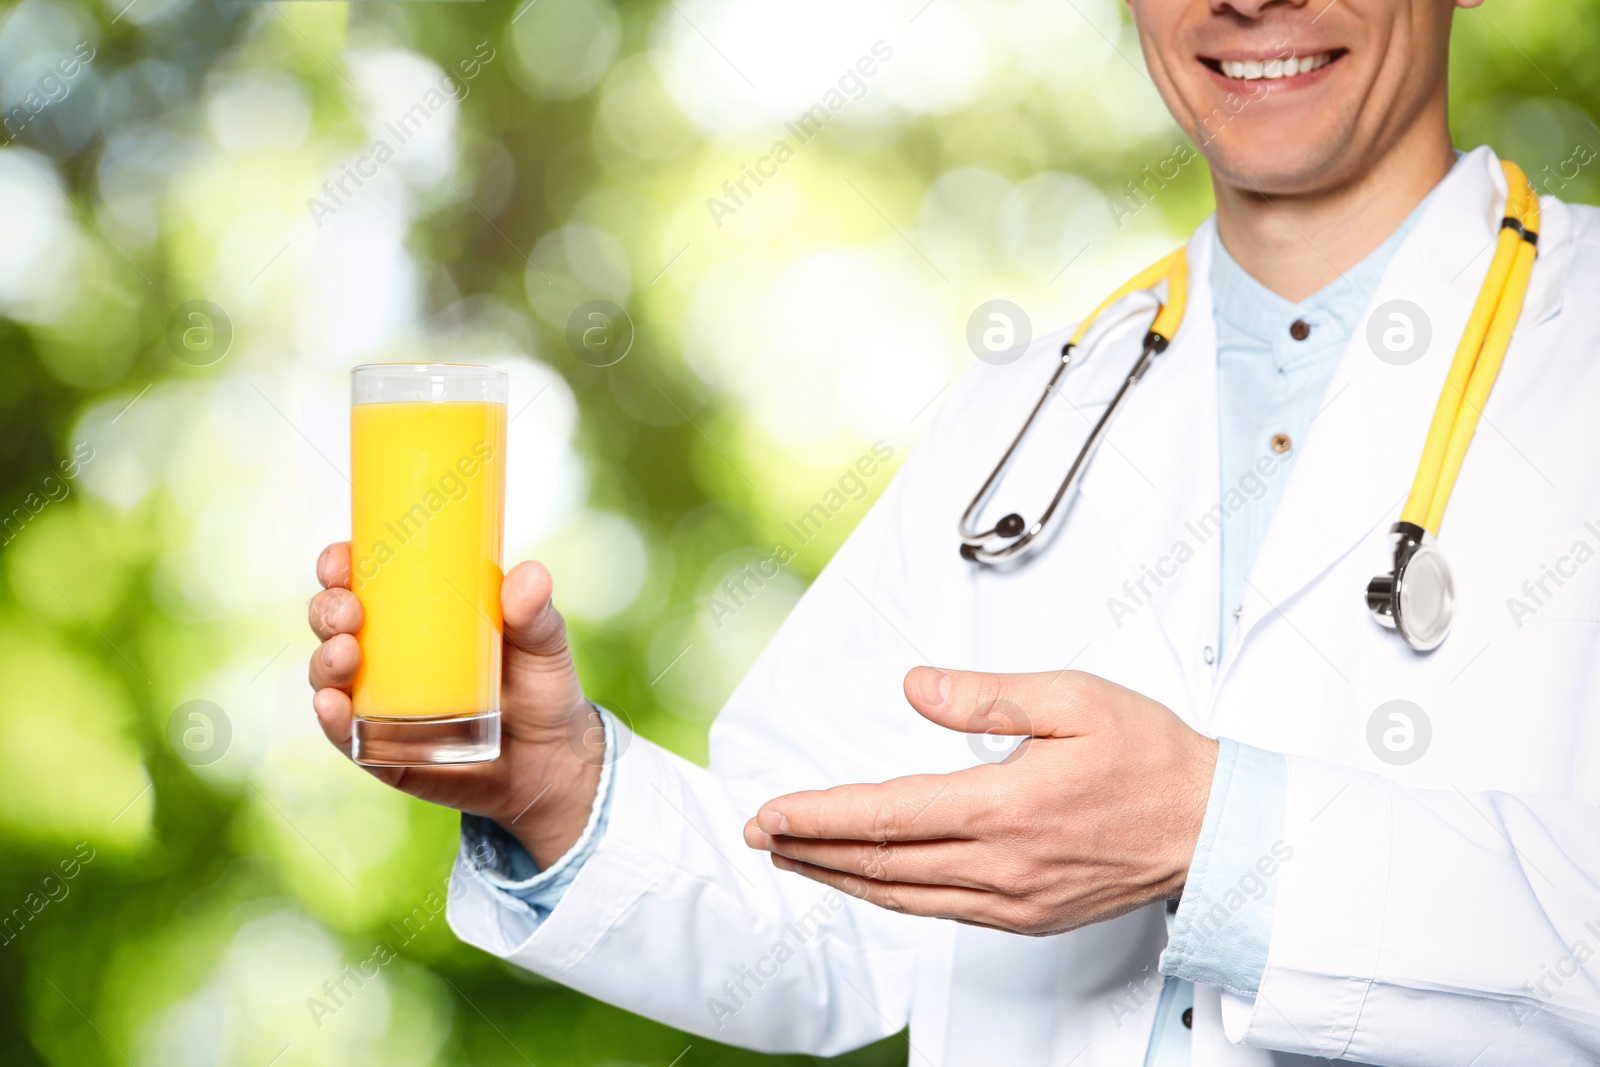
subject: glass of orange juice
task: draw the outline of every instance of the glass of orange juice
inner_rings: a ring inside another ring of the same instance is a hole
[[[496,759],[500,748],[501,612],[507,383],[505,373],[483,366],[440,364],[367,364],[352,371],[352,589],[365,610],[358,637],[363,659],[353,687],[352,757],[364,765],[397,766],[476,763]]]

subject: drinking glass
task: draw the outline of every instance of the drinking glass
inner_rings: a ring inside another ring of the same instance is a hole
[[[358,764],[385,766],[483,763],[499,756],[502,633],[501,600],[504,513],[507,380],[503,372],[477,365],[435,364],[368,364],[353,369],[351,402],[352,562],[351,587],[364,609],[364,622],[357,635],[363,659],[354,683],[352,754]]]

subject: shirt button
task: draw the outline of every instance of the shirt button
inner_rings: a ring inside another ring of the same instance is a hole
[[[1303,320],[1296,320],[1290,326],[1289,331],[1292,338],[1297,341],[1302,341],[1308,338],[1311,332],[1311,328],[1310,324]]]
[[[1192,1029],[1193,1025],[1193,1008],[1186,1008],[1182,1014],[1181,1019],[1183,1024],[1186,1029]]]
[[[1287,452],[1292,446],[1292,440],[1287,434],[1279,433],[1272,436],[1270,440],[1270,446],[1274,452],[1280,455]]]
[[[1204,647],[1203,654],[1204,660],[1209,665],[1213,664],[1215,660],[1215,655],[1213,647],[1208,645]]]

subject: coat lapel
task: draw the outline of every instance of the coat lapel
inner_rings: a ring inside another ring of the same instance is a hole
[[[1200,650],[1216,643],[1220,593],[1220,546],[1205,518],[1219,499],[1216,349],[1210,277],[1215,221],[1204,222],[1189,245],[1190,307],[1176,339],[1131,393],[1082,483],[1082,496],[1118,543],[1136,611],[1150,610],[1191,686],[1197,708],[1207,713],[1213,696],[1249,644],[1250,633],[1278,612],[1291,613],[1297,595],[1369,536],[1385,541],[1412,481],[1434,407],[1490,260],[1504,204],[1505,184],[1496,155],[1480,147],[1453,169],[1388,267],[1367,315],[1392,300],[1409,300],[1427,316],[1432,337],[1422,358],[1400,367],[1379,359],[1367,342],[1365,319],[1341,358],[1292,471],[1247,581],[1239,623],[1219,671],[1201,667]],[[1568,220],[1558,204],[1546,210],[1540,255],[1518,333],[1558,312],[1561,303],[1560,265]],[[1118,344],[1098,358],[1130,361],[1132,345]]]
[[[1290,615],[1297,595],[1342,557],[1375,533],[1386,539],[1410,489],[1436,402],[1489,264],[1507,192],[1498,160],[1488,148],[1479,148],[1451,172],[1392,261],[1328,386],[1247,579],[1238,631],[1231,640],[1218,685],[1248,647],[1250,632],[1280,612]],[[1399,367],[1379,359],[1367,341],[1367,326],[1374,312],[1397,300],[1409,301],[1426,317],[1432,337],[1423,356]],[[1549,269],[1537,271],[1520,323],[1524,328],[1555,313],[1561,290]],[[1356,603],[1364,590],[1352,587],[1348,594]]]
[[[1219,557],[1215,541],[1195,536],[1192,525],[1215,503],[1218,492],[1215,333],[1211,314],[1210,261],[1212,222],[1206,221],[1189,245],[1189,308],[1173,342],[1130,393],[1081,484],[1084,500],[1108,528],[1123,557],[1119,564],[1128,575],[1123,602],[1136,612],[1150,611],[1180,662],[1198,708],[1206,705],[1209,680],[1199,670],[1202,648],[1213,641],[1218,600]],[[1132,361],[1121,345],[1105,357]]]

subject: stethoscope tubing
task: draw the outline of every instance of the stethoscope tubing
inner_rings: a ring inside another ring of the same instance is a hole
[[[1007,449],[962,516],[958,528],[964,558],[987,564],[1000,563],[1022,554],[1049,525],[1054,513],[1075,487],[1109,429],[1127,394],[1147,371],[1154,357],[1167,347],[1164,338],[1147,333],[1140,356],[1096,422],[1043,514],[1030,526],[1007,533],[1001,530],[1008,520],[1020,518],[1013,512],[1002,518],[996,526],[982,532],[969,532],[976,515],[987,505],[1035,423],[1071,365],[1085,363],[1107,338],[1120,331],[1129,321],[1150,309],[1137,306],[1105,324],[1098,323],[1094,341],[1085,336],[1081,350],[1069,341],[1063,347],[1059,360],[1041,395]],[[1001,548],[992,550],[983,546],[1002,535],[1016,538]]]
[[[1074,491],[1128,395],[1175,336],[1187,305],[1187,251],[1181,248],[1135,276],[1099,304],[1062,348],[1059,362],[1024,423],[959,520],[960,554],[969,561],[993,565],[1027,552],[1069,494]],[[1409,645],[1421,652],[1431,651],[1448,635],[1454,602],[1453,583],[1443,557],[1433,545],[1457,477],[1520,318],[1536,259],[1540,209],[1538,197],[1517,164],[1501,161],[1508,188],[1498,245],[1456,351],[1430,425],[1415,479],[1399,522],[1394,525],[1395,558],[1392,572],[1374,578],[1366,590],[1367,605],[1380,624],[1397,629]],[[1147,291],[1164,278],[1167,283],[1167,302],[1159,303],[1137,360],[1087,437],[1043,514],[1031,526],[1017,513],[1007,513],[989,531],[970,530],[978,514],[988,506],[1042,410],[1074,360],[1074,351],[1082,341],[1084,358],[1126,320],[1126,316],[1099,333],[1093,345],[1087,341],[1100,316],[1137,291]],[[1412,563],[1428,564],[1414,581]],[[986,547],[997,539],[1007,541],[999,548]],[[1414,608],[1422,620],[1409,619]]]

